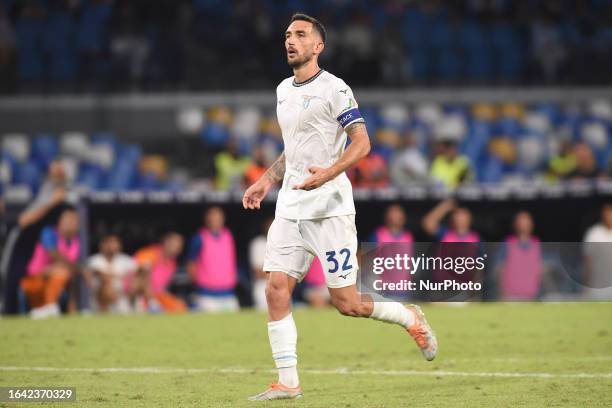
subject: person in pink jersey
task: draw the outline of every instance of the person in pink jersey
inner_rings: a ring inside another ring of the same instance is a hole
[[[471,229],[472,217],[471,213],[467,208],[458,206],[455,200],[449,199],[441,202],[423,217],[422,226],[425,232],[440,242],[471,243],[481,242],[479,234]],[[441,224],[442,220],[450,213],[450,228]]]
[[[21,281],[21,285],[31,307],[31,316],[37,319],[60,314],[59,299],[66,288],[71,278],[75,277],[79,270],[80,244],[78,239],[79,219],[77,212],[72,209],[66,209],[60,216],[57,226],[44,228],[27,267],[27,274]],[[69,303],[74,304],[74,297]]]
[[[425,232],[436,239],[441,244],[437,245],[435,253],[440,258],[475,258],[481,255],[482,249],[480,245],[480,235],[471,229],[472,217],[470,210],[464,207],[459,207],[454,199],[446,199],[436,206],[422,219],[422,226]],[[439,268],[431,272],[431,275],[438,283],[449,279],[458,283],[483,280],[485,289],[482,293],[489,293],[488,275],[483,271],[484,276],[476,276],[476,272],[466,273],[460,273]],[[450,223],[448,227],[442,224],[442,220],[450,213]],[[464,300],[464,298],[453,298],[457,300]]]
[[[398,204],[393,204],[386,209],[385,216],[385,224],[378,226],[370,238],[370,242],[383,243],[407,243],[412,244],[414,241],[412,233],[409,230],[405,229],[406,219],[406,214],[403,208]]]
[[[162,238],[161,243],[148,246],[137,251],[133,256],[138,266],[138,274],[130,290],[133,298],[144,298],[147,308],[154,312],[160,310],[169,313],[182,313],[187,311],[187,306],[180,298],[169,292],[168,288],[177,268],[176,259],[183,250],[184,241],[182,236],[175,232],[169,232]]]
[[[191,240],[188,255],[188,271],[192,280],[196,286],[198,295],[197,306],[199,310],[212,312],[235,311],[239,309],[239,304],[234,292],[237,282],[237,266],[234,240],[231,232],[225,225],[225,216],[223,210],[216,206],[207,210],[204,216],[204,226]]]
[[[398,204],[392,204],[385,210],[384,224],[377,227],[370,237],[369,241],[377,243],[376,257],[395,257],[396,254],[412,256],[414,239],[412,233],[405,228],[406,222],[406,214],[403,208]],[[386,271],[381,277],[382,281],[386,283],[396,283],[405,280],[410,280],[412,275],[409,270],[401,269],[391,269]],[[388,296],[405,298],[405,291],[399,291],[397,292],[385,292],[384,294]]]
[[[504,250],[501,256],[501,271],[499,283],[500,297],[505,300],[532,300],[537,298],[540,292],[543,266],[541,245],[539,239],[533,235],[534,224],[531,214],[526,211],[521,211],[514,216],[514,233],[505,240]]]

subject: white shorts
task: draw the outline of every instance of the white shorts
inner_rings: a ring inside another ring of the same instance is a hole
[[[357,253],[357,234],[353,215],[345,215],[318,219],[302,220],[292,220],[276,217],[273,222],[268,232],[263,270],[267,272],[277,271],[286,273],[299,281],[304,278],[310,267],[314,256],[318,256],[324,271],[327,287],[332,288],[338,288],[350,286],[356,284],[358,270]]]

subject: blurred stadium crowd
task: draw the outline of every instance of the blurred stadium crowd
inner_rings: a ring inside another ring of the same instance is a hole
[[[445,1],[441,0],[308,0],[276,1],[162,0],[1,0],[0,5],[0,91],[96,91],[131,90],[264,88],[275,85],[286,72],[280,35],[290,15],[298,9],[318,17],[327,25],[329,40],[321,62],[331,72],[342,72],[345,80],[353,86],[393,86],[420,83],[446,85],[450,83],[596,84],[609,83],[612,67],[612,2],[608,0],[534,0],[530,1],[490,0]]]
[[[588,104],[564,106],[550,103],[543,103],[530,106],[515,103],[459,105],[422,104],[412,107],[401,104],[359,107],[366,121],[373,147],[371,153],[348,173],[355,188],[385,188],[391,186],[400,188],[412,185],[441,185],[451,190],[462,184],[473,183],[520,183],[529,182],[552,183],[561,180],[612,178],[612,104],[607,100],[598,100]],[[234,115],[227,109],[221,107],[210,110],[201,134],[203,140],[212,155],[219,150],[214,159],[215,186],[219,189],[240,188],[255,181],[281,152],[282,142],[276,123],[271,120],[260,121],[257,110],[244,109]]]
[[[542,103],[529,105],[515,103],[462,105],[425,103],[412,106],[390,103],[385,105],[361,107],[373,145],[371,153],[348,173],[355,188],[371,189],[420,185],[445,187],[451,190],[462,184],[479,183],[513,184],[524,183],[552,184],[561,181],[607,179],[612,178],[612,103],[608,100],[597,100],[584,104],[567,104]],[[2,135],[0,166],[0,186],[30,190],[35,194],[42,182],[49,162],[62,158],[71,182],[95,191],[165,191],[174,192],[200,187],[222,191],[241,190],[255,181],[282,152],[282,140],[277,123],[272,114],[254,106],[241,106],[234,111],[223,105],[205,110],[190,110],[188,121],[195,125],[200,142],[189,150],[195,157],[191,159],[160,151],[144,153],[141,145],[122,142],[120,136],[105,132],[89,135],[71,131],[60,136],[43,134],[32,137],[21,134]],[[178,146],[186,141],[179,139],[173,143]]]

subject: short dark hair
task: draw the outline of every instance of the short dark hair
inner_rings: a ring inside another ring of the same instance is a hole
[[[295,21],[306,21],[312,23],[313,27],[320,35],[324,44],[326,41],[326,36],[327,36],[325,28],[322,23],[315,18],[306,14],[302,13],[296,13],[292,15],[290,22],[291,23]]]

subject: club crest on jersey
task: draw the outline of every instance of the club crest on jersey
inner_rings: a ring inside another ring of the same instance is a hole
[[[303,96],[303,108],[306,109],[309,107],[310,103],[311,100],[316,98],[316,96],[304,95]]]

